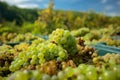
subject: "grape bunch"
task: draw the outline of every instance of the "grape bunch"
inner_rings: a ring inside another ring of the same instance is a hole
[[[44,39],[39,39],[39,44],[34,44],[37,43],[37,40],[30,45],[27,50],[20,53],[19,54],[17,58],[16,56],[16,58],[12,63],[10,67],[10,70],[13,71],[19,70],[21,67],[28,65],[32,65],[41,64],[47,61],[54,59],[59,61],[67,59],[68,55],[67,51],[60,46],[59,46],[54,43],[47,41],[42,40]]]
[[[84,45],[84,40],[80,39],[74,39],[76,38],[72,36],[68,30],[58,29],[55,31],[53,31],[53,33],[49,35],[49,39],[47,40],[43,40],[45,39],[40,38],[32,42],[32,43],[28,48],[28,49],[24,51],[19,53],[18,57],[16,57],[14,61],[12,63],[10,67],[11,72],[12,71],[15,71],[25,67],[28,66],[34,67],[34,65],[39,65],[46,62],[51,60],[64,61],[73,60],[73,63],[74,61],[76,65],[79,65],[81,63],[92,63],[89,61],[92,61],[92,56],[94,53],[94,49],[90,47]],[[73,41],[71,42],[68,41]],[[59,35],[58,33],[59,31]]]
[[[40,38],[37,36],[32,35],[34,34],[28,33],[22,34],[18,33],[20,34],[14,33],[10,33],[4,32],[0,37],[0,42],[5,43],[12,42],[10,43],[17,42],[25,42],[34,40]]]
[[[96,67],[93,65],[80,64],[79,66],[75,68],[69,67],[68,67],[64,70],[63,71],[59,71],[57,75],[58,80],[64,80],[68,79],[75,80],[119,80],[120,78],[120,74],[119,76],[120,72],[120,65],[116,65],[111,68],[104,68],[104,66],[101,68]]]
[[[120,54],[108,53],[107,53],[103,56],[97,56],[93,58],[93,63],[97,66],[102,66],[102,65],[106,66],[110,66],[119,65],[120,63]]]
[[[44,63],[35,65],[30,65],[23,67],[20,69],[21,71],[28,70],[36,70],[40,71],[45,74],[52,75],[56,75],[60,70],[64,70],[66,68],[70,66],[71,67],[75,68],[76,67],[75,63],[71,60],[65,61],[61,61],[51,60]]]
[[[29,44],[27,43],[23,43],[11,47],[11,46],[4,45],[0,46],[0,56],[0,79],[11,80],[119,80],[120,78],[120,55],[118,54],[107,54],[103,56],[98,56],[98,55],[94,48],[88,45],[85,45],[85,41],[80,37],[75,38],[68,30],[58,29],[54,31],[49,35],[49,39],[46,40],[42,38],[38,38],[31,42],[33,43]]]
[[[56,30],[52,32],[53,33],[49,35],[49,41],[53,42],[60,46],[61,46],[66,50],[68,50],[66,51],[70,54],[68,55],[75,55],[73,54],[77,53],[77,47],[76,43],[77,45],[76,41],[77,42],[75,38],[70,32],[70,31],[62,29],[56,29]]]
[[[69,59],[73,60],[76,65],[78,65],[82,63],[92,64],[93,63],[92,60],[93,58],[98,56],[98,54],[93,47],[89,46],[84,44],[85,41],[80,37],[78,37],[77,40],[77,47],[78,51],[76,55],[70,56],[69,55]]]
[[[77,46],[75,37],[72,36],[68,30],[58,29],[55,31],[53,31],[53,33],[49,35],[49,39],[47,40],[46,40],[39,38],[37,42],[37,40],[33,41],[33,42],[26,51],[24,51],[20,53],[19,54],[17,58],[13,61],[10,67],[10,70],[13,71],[19,70],[21,67],[25,66],[24,64],[30,65],[33,64],[31,65],[41,64],[45,62],[53,59],[59,61],[65,60],[71,55],[75,54],[77,51]]]
[[[81,29],[71,31],[72,34],[76,37],[84,36],[91,31],[90,30],[89,28],[79,28]]]
[[[26,43],[22,42],[24,43],[21,43],[17,45],[13,46],[13,47],[15,51],[15,56],[18,56],[19,53],[24,51],[27,50],[30,45],[31,44]]]
[[[0,76],[5,76],[9,74],[10,73],[11,73],[9,69],[9,67],[11,63],[14,59],[14,52],[15,52],[13,48],[12,47],[7,45],[2,45],[4,46],[0,46]]]
[[[7,76],[7,80],[24,80],[22,79],[27,80],[31,79],[34,80],[119,80],[120,78],[120,65],[116,65],[111,68],[109,67],[110,68],[105,68],[103,65],[102,68],[98,67],[96,67],[93,65],[80,64],[80,65],[77,66],[79,67],[67,67],[63,70],[61,70],[56,74],[50,75],[46,73],[43,73],[39,70],[31,70],[17,71],[9,76],[8,78]]]
[[[17,34],[15,33],[9,33],[5,32],[1,34],[0,37],[0,42],[4,43],[7,42],[11,41],[11,40],[17,36]]]

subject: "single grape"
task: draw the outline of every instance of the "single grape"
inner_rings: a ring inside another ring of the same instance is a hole
[[[42,80],[50,80],[51,79],[49,75],[47,74],[43,74],[42,76]]]
[[[58,80],[58,77],[55,75],[54,74],[51,78],[51,80]]]
[[[77,75],[77,80],[88,80],[85,75],[81,74]]]
[[[57,78],[58,76],[59,80],[66,80],[67,79],[65,73],[66,72],[61,71],[59,72],[58,73]]]
[[[80,64],[78,67],[79,72],[81,73],[85,73],[87,68],[87,65],[83,64]]]
[[[74,72],[72,67],[68,67],[65,69],[65,73],[68,78],[73,76]]]
[[[116,80],[117,76],[116,78],[116,75],[114,71],[105,70],[102,74],[103,76],[103,80]]]

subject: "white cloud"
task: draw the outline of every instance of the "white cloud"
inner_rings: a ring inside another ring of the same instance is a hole
[[[35,0],[38,2],[42,2],[44,0]]]
[[[0,1],[4,1],[11,5],[15,5],[21,8],[36,8],[40,6],[36,3],[39,3],[43,1],[44,0],[11,0],[13,1],[9,0],[2,0]]]
[[[108,13],[107,14],[107,15],[112,16],[120,16],[120,14],[117,12],[110,12]]]
[[[117,4],[120,5],[120,1],[118,1]]]
[[[105,7],[105,11],[106,9],[108,11],[113,9],[115,7],[111,5],[106,5]]]
[[[17,6],[21,8],[38,8],[40,6],[36,4],[18,4]]]
[[[15,5],[13,4],[18,4],[23,3],[28,1],[30,0],[11,0],[13,1],[9,0],[1,0],[4,1],[10,4]]]
[[[102,3],[106,3],[108,1],[106,0],[101,0]]]

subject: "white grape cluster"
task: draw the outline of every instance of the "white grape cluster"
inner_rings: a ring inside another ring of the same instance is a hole
[[[70,32],[70,31],[62,29],[55,29],[57,30],[53,31],[51,35],[49,35],[49,41],[53,41],[54,42],[58,45],[59,45],[65,49],[66,50],[68,50],[66,51],[70,54],[68,55],[74,55],[77,51],[77,42],[75,38]]]
[[[50,35],[48,40],[41,39],[41,38],[37,40],[33,41],[32,45],[28,47],[28,49],[27,50],[20,53],[19,52],[18,58],[17,56],[13,62],[12,61],[10,68],[9,66],[10,70],[10,71],[14,71],[18,70],[23,67],[27,65],[41,64],[47,61],[55,59],[54,60],[60,61],[65,60],[68,58],[70,52],[70,55],[75,54],[77,51],[76,41],[74,37],[72,36],[68,30],[58,29],[55,31]]]
[[[17,71],[7,78],[7,80],[119,80],[120,78],[120,65],[116,65],[111,68],[107,69],[108,68],[104,68],[104,65],[102,68],[98,68],[93,65],[80,64],[79,66],[74,68],[70,67],[65,68],[64,70],[60,70],[57,74],[51,75],[40,72],[42,71],[36,70],[31,70]]]

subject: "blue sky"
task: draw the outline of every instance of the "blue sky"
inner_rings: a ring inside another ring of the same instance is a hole
[[[83,11],[94,10],[96,12],[102,12],[108,15],[109,15],[113,16],[118,15],[120,16],[120,0],[54,0],[55,8],[55,9],[70,10]],[[1,1],[5,1],[11,5],[15,5],[22,8],[46,8],[48,5],[49,0],[3,0]]]

